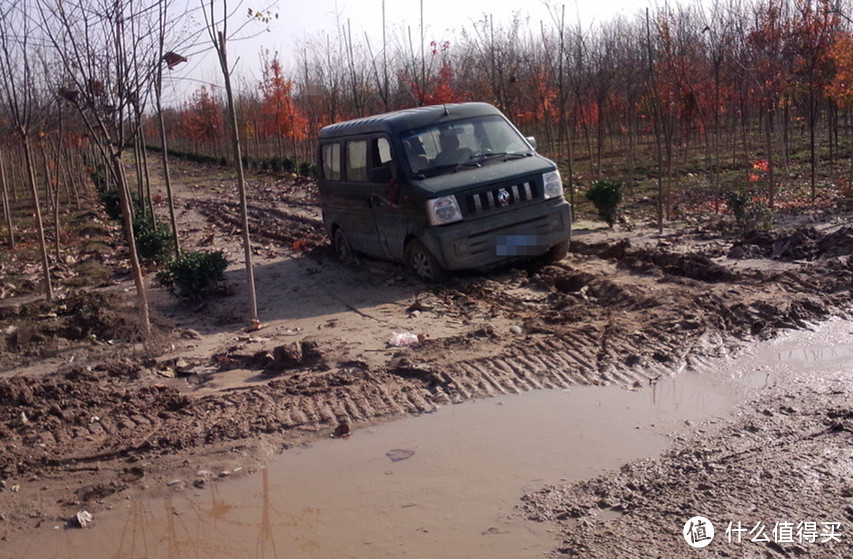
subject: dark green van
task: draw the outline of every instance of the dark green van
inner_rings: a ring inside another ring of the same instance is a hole
[[[347,258],[354,252],[408,263],[420,277],[428,281],[439,280],[450,270],[486,268],[519,258],[543,256],[557,260],[566,255],[571,234],[571,209],[565,199],[557,165],[536,153],[533,141],[522,136],[497,108],[485,103],[462,103],[414,108],[330,125],[319,131],[318,167],[320,200],[325,227],[340,258]]]

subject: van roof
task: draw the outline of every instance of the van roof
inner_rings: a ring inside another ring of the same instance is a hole
[[[402,131],[406,131],[441,122],[487,115],[502,114],[498,109],[488,103],[476,102],[461,103],[427,106],[395,111],[333,124],[320,129],[318,138],[321,140],[368,133],[384,132],[394,135]]]

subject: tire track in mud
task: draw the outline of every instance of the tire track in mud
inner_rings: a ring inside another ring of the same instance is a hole
[[[285,209],[269,207],[265,205],[249,204],[247,210],[250,232],[254,238],[260,237],[283,243],[290,246],[297,242],[301,242],[308,249],[328,244],[323,223],[314,206],[308,206],[309,210],[297,207],[289,207]],[[238,203],[212,200],[192,200],[187,203],[187,208],[197,210],[215,225],[223,229],[239,229],[242,225]]]
[[[487,397],[546,388],[567,388],[574,385],[595,385],[617,383],[630,386],[675,373],[673,369],[683,367],[693,344],[687,343],[687,350],[680,345],[659,343],[644,348],[655,353],[677,355],[669,366],[650,360],[628,364],[615,362],[612,358],[604,360],[592,352],[598,342],[591,339],[579,339],[576,335],[539,340],[496,357],[488,357],[454,363],[441,369],[446,379],[442,391],[450,394],[453,401],[458,402],[472,398]],[[610,350],[616,353],[633,354],[638,348],[627,340],[612,341]]]

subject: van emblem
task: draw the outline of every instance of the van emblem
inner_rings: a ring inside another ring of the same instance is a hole
[[[497,194],[497,201],[501,207],[505,207],[509,205],[510,201],[510,196],[509,192],[505,189],[501,188]]]

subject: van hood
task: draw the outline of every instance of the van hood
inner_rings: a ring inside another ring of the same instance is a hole
[[[551,161],[537,154],[522,158],[511,158],[507,160],[498,159],[486,161],[481,167],[468,167],[460,166],[455,172],[424,179],[411,178],[413,185],[435,194],[448,194],[464,190],[474,189],[496,183],[510,182],[530,175],[550,172],[556,169],[556,165]]]

